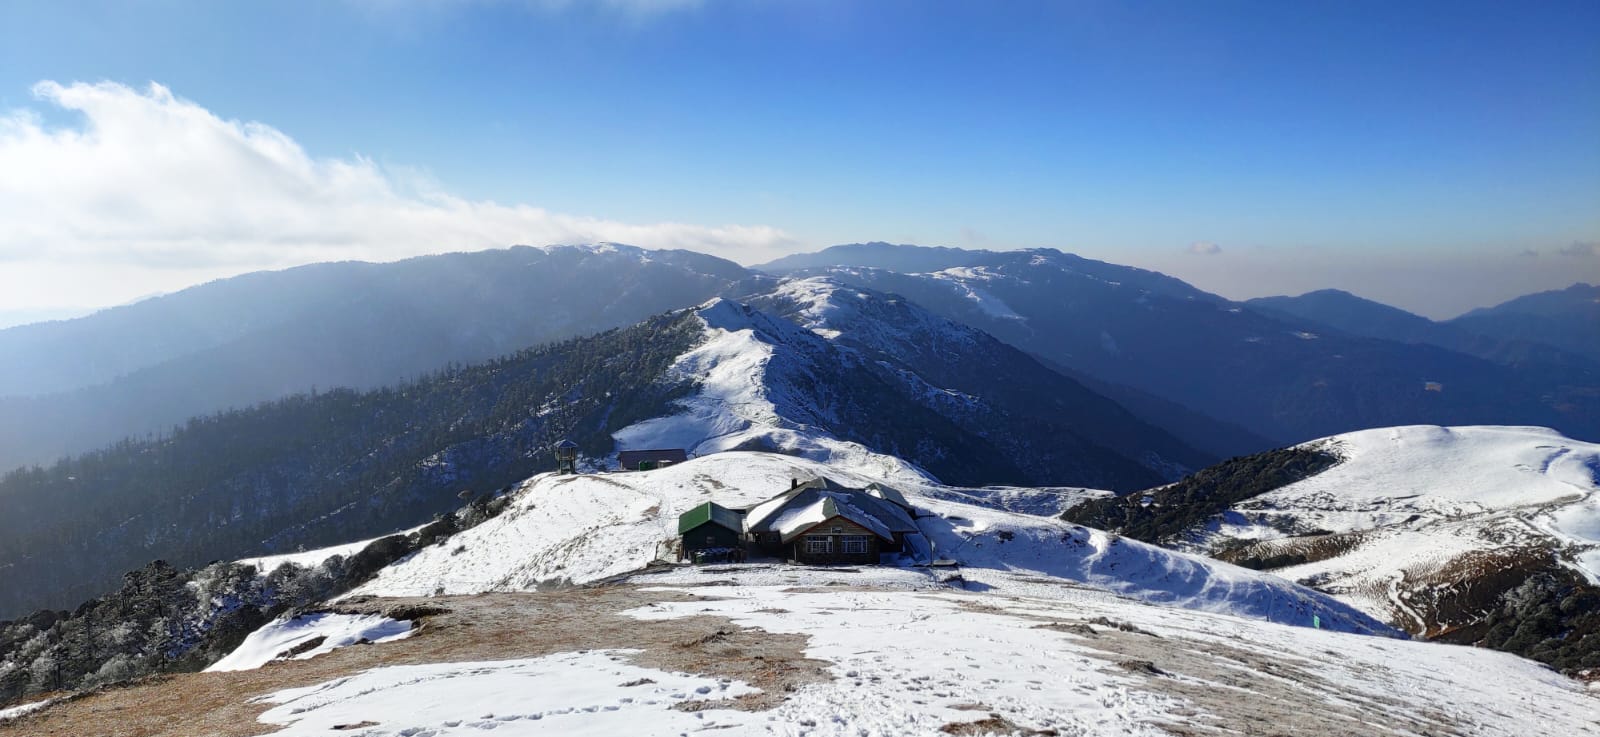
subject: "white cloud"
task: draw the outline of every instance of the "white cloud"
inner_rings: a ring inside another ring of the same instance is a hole
[[[154,83],[142,91],[113,83],[60,85],[46,80],[33,88],[38,99],[82,116],[81,126],[51,127],[35,111],[19,110],[0,115],[0,307],[39,307],[64,304],[109,303],[210,278],[252,270],[339,259],[392,260],[427,253],[532,244],[614,241],[658,248],[688,248],[754,263],[793,250],[797,243],[780,229],[757,225],[633,224],[587,216],[556,213],[530,205],[465,200],[407,173],[388,170],[365,158],[313,158],[286,134],[262,123],[226,120]]]
[[[1222,252],[1221,246],[1213,242],[1196,242],[1191,244],[1187,250],[1189,254],[1200,255],[1216,255]]]

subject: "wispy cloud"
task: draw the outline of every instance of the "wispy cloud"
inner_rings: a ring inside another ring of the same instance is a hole
[[[235,272],[336,259],[390,260],[426,253],[528,244],[618,241],[649,247],[689,248],[752,262],[782,254],[797,245],[781,229],[759,225],[702,225],[671,222],[639,224],[550,211],[533,205],[474,201],[455,196],[412,172],[389,170],[366,158],[319,158],[308,155],[290,136],[264,123],[226,120],[154,83],[141,91],[116,83],[62,85],[48,80],[33,87],[38,100],[82,116],[79,126],[47,126],[37,111],[19,110],[0,115],[0,259],[14,275],[18,264],[69,266],[123,264],[149,271],[211,269],[207,273]]]
[[[1561,255],[1580,258],[1594,257],[1600,254],[1600,245],[1592,241],[1574,242],[1560,249],[1559,252]]]
[[[1222,253],[1222,248],[1217,244],[1213,242],[1195,242],[1188,247],[1187,252],[1196,255],[1216,255]]]

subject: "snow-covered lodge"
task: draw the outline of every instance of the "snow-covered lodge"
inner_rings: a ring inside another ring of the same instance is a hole
[[[885,553],[913,552],[922,536],[914,520],[915,509],[895,490],[875,484],[862,488],[845,488],[828,479],[822,478],[807,482],[791,481],[791,488],[746,510],[731,510],[709,502],[680,515],[679,530],[683,558],[730,552],[730,533],[737,531],[737,557],[745,554],[772,557],[800,563],[833,563],[876,564]]]

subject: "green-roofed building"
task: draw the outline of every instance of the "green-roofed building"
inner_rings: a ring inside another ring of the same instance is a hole
[[[741,512],[731,510],[712,502],[708,502],[682,513],[679,518],[682,558],[694,561],[696,551],[719,551],[731,553],[742,549],[741,536],[743,529],[743,517]]]

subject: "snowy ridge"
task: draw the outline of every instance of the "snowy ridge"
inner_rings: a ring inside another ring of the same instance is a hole
[[[1191,547],[1208,550],[1228,539],[1261,540],[1263,550],[1285,549],[1330,532],[1343,537],[1337,555],[1278,569],[1273,572],[1332,591],[1371,614],[1422,631],[1432,625],[1406,601],[1414,591],[1451,579],[1451,569],[1472,567],[1484,555],[1516,556],[1521,551],[1550,551],[1592,581],[1600,581],[1600,445],[1572,440],[1546,428],[1482,426],[1478,427],[1405,426],[1348,433],[1307,443],[1302,446],[1336,453],[1342,462],[1319,474],[1239,504],[1192,534]]]
[[[703,457],[655,471],[618,474],[537,477],[522,488],[506,513],[392,565],[353,593],[394,596],[533,590],[549,584],[593,582],[640,570],[668,554],[676,537],[677,515],[709,500],[733,508],[750,507],[788,488],[792,479],[825,476],[856,487],[891,480],[806,459],[764,453],[732,452]],[[926,481],[897,487],[926,514],[915,521],[938,557],[958,561],[963,580],[986,587],[1036,596],[1055,596],[1084,583],[1146,602],[1308,626],[1317,618],[1325,628],[1388,635],[1392,631],[1332,598],[1272,576],[1152,546],[1054,520],[937,499],[922,494],[935,484]]]
[[[974,433],[973,441],[1001,446],[1005,461],[1022,470],[1004,481],[1032,486],[1067,483],[1131,491],[1176,478],[1188,469],[1206,466],[1216,459],[1130,413],[1126,408],[983,331],[931,311],[894,294],[842,284],[833,275],[788,279],[769,292],[750,299],[753,306],[797,323],[865,361],[904,398]],[[917,452],[912,458],[942,477],[951,474],[949,467]],[[991,273],[981,267],[964,267],[963,273]]]
[[[1017,313],[997,297],[975,284],[1008,278],[1004,275],[989,268],[980,267],[957,267],[931,273],[925,276],[945,282],[958,290],[979,309],[989,316],[1009,320],[1025,321],[1027,318]],[[1042,264],[1037,255],[1030,263],[1034,265]]]
[[[854,343],[873,346],[887,353],[899,355],[914,355],[912,341],[930,341],[938,350],[955,351],[971,348],[978,344],[978,330],[947,319],[897,298],[873,295],[859,289],[848,287],[827,276],[787,280],[770,292],[770,298],[792,304],[793,317],[805,328],[831,339],[847,334]]]
[[[700,387],[696,395],[680,402],[681,414],[647,420],[612,433],[619,448],[685,448],[693,455],[705,455],[737,448],[768,447],[851,469],[860,469],[894,482],[922,483],[931,480],[925,472],[898,458],[873,452],[863,446],[834,437],[821,426],[828,418],[804,387],[825,347],[818,345],[819,337],[798,326],[720,297],[703,305],[695,312],[707,331],[707,341],[677,359],[671,370],[674,379],[692,381]]]

